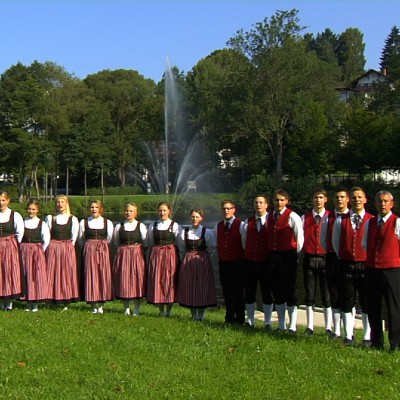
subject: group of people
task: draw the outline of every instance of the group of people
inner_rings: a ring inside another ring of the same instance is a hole
[[[393,195],[384,189],[375,195],[375,206],[377,214],[373,215],[365,210],[367,200],[365,191],[360,187],[353,187],[350,191],[341,187],[334,192],[334,211],[325,210],[328,199],[325,189],[316,189],[312,195],[313,208],[301,216],[288,208],[289,194],[281,188],[274,192],[272,210],[268,212],[268,200],[266,195],[257,195],[254,199],[254,215],[241,222],[235,215],[235,205],[233,201],[224,201],[221,208],[225,218],[216,227],[215,231],[218,250],[220,278],[226,305],[225,322],[253,326],[256,307],[256,290],[259,283],[261,294],[265,328],[271,331],[271,315],[274,307],[278,317],[277,331],[285,331],[287,327],[286,311],[288,315],[288,331],[294,334],[297,330],[297,310],[296,281],[298,264],[302,263],[307,324],[304,334],[310,336],[314,331],[314,311],[317,289],[319,285],[326,332],[333,340],[343,337],[344,345],[355,345],[354,331],[356,298],[361,308],[363,328],[362,347],[383,349],[383,327],[382,302],[386,303],[388,337],[391,351],[400,348],[400,220],[391,212],[394,205]],[[344,329],[343,336],[341,331],[342,323]]]
[[[37,217],[41,206],[37,200],[28,201],[26,219],[9,208],[10,196],[5,192],[0,192],[0,308],[11,311],[14,299],[25,300],[27,311],[37,312],[39,303],[45,301],[62,304],[66,310],[70,302],[83,300],[90,304],[92,313],[103,314],[105,302],[120,298],[126,315],[139,315],[142,298],[159,307],[160,316],[170,316],[174,302],[190,309],[193,320],[204,320],[206,309],[218,305],[211,255],[217,249],[220,282],[226,308],[225,323],[254,326],[258,284],[260,288],[266,330],[272,330],[272,311],[276,310],[278,318],[277,331],[286,331],[288,318],[288,332],[297,332],[297,266],[302,262],[307,320],[306,336],[314,333],[314,310],[318,285],[322,302],[326,333],[333,339],[342,337],[346,345],[354,345],[355,306],[358,299],[362,315],[364,347],[383,348],[382,302],[386,302],[389,345],[392,351],[400,347],[400,220],[391,212],[394,205],[392,193],[382,190],[375,195],[376,216],[364,210],[367,202],[365,190],[355,186],[349,191],[342,187],[334,192],[334,211],[325,210],[328,199],[325,189],[316,189],[312,195],[313,208],[301,216],[289,208],[289,195],[283,188],[274,191],[271,211],[265,194],[254,197],[254,214],[242,221],[235,216],[236,208],[234,201],[224,200],[221,204],[222,220],[211,230],[202,225],[204,214],[202,209],[190,210],[191,225],[184,228],[171,218],[171,207],[166,201],[157,205],[158,220],[147,226],[137,220],[137,206],[130,202],[124,208],[125,220],[115,225],[103,216],[104,208],[100,200],[90,202],[90,216],[79,221],[70,211],[68,197],[59,194],[55,199],[56,213],[41,220]],[[76,243],[82,254],[81,263],[77,262]],[[111,259],[110,244],[115,245],[116,253]]]
[[[79,221],[71,212],[67,195],[57,195],[55,201],[56,211],[54,215],[47,215],[43,222],[38,216],[40,205],[36,199],[27,203],[27,216],[24,220],[21,215],[9,209],[10,197],[6,192],[0,192],[0,307],[11,312],[14,299],[26,301],[26,311],[38,312],[38,303],[49,301],[63,306],[66,311],[69,303],[83,300],[91,305],[91,313],[104,314],[104,303],[116,299],[122,300],[125,315],[139,315],[141,300],[146,297],[148,303],[158,305],[161,316],[170,316],[174,302],[190,308],[193,319],[204,320],[206,307],[215,307],[217,303],[213,269],[210,256],[213,250],[213,232],[201,225],[204,212],[199,208],[190,211],[191,225],[184,229],[176,222],[171,219],[171,206],[166,202],[159,203],[157,208],[159,219],[148,227],[137,220],[137,206],[133,203],[126,204],[124,211],[125,219],[114,227],[113,221],[103,217],[104,207],[100,200],[90,201],[90,216]],[[113,245],[116,249],[114,258],[110,249]]]

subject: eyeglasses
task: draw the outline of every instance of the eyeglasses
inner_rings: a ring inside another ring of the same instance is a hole
[[[233,209],[236,207],[222,207],[221,209],[225,211],[225,210],[229,210],[228,211]]]

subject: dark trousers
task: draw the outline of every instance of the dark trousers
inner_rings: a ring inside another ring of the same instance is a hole
[[[384,298],[388,312],[388,337],[391,349],[395,349],[400,347],[400,268],[380,269],[367,268],[366,273],[366,280],[368,307],[369,312],[368,316],[371,329],[371,340],[374,347],[383,348],[384,338],[383,334],[382,313],[382,301]]]
[[[312,306],[315,304],[316,294],[318,282],[319,282],[320,291],[322,303],[323,307],[330,307],[331,305],[330,296],[327,283],[326,262],[325,256],[314,256],[309,254],[305,254],[303,262],[303,271],[305,294],[305,306]]]
[[[297,254],[296,250],[290,250],[288,251],[272,252],[269,259],[272,277],[272,291],[275,304],[279,305],[286,303],[287,306],[296,306],[297,304],[296,290],[297,264]]]
[[[340,307],[341,311],[347,313],[351,312],[356,303],[356,295],[358,291],[359,302],[363,313],[368,313],[366,290],[365,270],[366,270],[364,263],[358,263],[350,261],[339,260],[340,278],[339,289]]]
[[[251,304],[256,302],[257,285],[259,281],[262,299],[264,304],[273,304],[273,299],[271,285],[271,266],[267,261],[263,262],[258,262],[247,260],[245,260],[245,304]]]
[[[243,260],[237,261],[219,261],[219,273],[226,310],[225,321],[229,323],[235,323],[244,324],[245,320],[244,284],[244,271]]]
[[[339,293],[339,289],[340,273],[337,256],[335,252],[328,252],[326,255],[326,274],[327,282],[331,305],[333,309],[340,309]]]

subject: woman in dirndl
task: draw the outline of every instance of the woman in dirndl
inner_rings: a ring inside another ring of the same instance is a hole
[[[180,254],[184,249],[184,244],[181,238],[182,229],[180,225],[171,219],[171,206],[166,202],[160,202],[157,207],[159,219],[149,226],[149,240],[150,254],[148,270],[147,289],[147,303],[158,305],[161,316],[170,316],[173,305],[176,300]]]
[[[61,194],[55,197],[55,203],[56,211],[55,215],[47,215],[45,220],[50,230],[51,239],[46,251],[46,260],[48,272],[50,299],[54,304],[60,304],[64,305],[63,311],[67,311],[69,303],[79,301],[79,288],[77,264],[75,245],[78,236],[79,228],[79,222],[77,218],[71,214],[68,197]]]
[[[117,249],[113,265],[113,281],[115,298],[123,301],[125,315],[139,316],[141,301],[146,295],[146,270],[145,253],[147,245],[147,229],[145,225],[137,220],[137,206],[133,203],[127,203],[124,210],[125,220],[117,225],[114,230],[114,243]],[[133,302],[133,309],[131,312],[130,303]]]
[[[50,242],[50,233],[48,225],[39,219],[37,215],[40,209],[40,204],[38,200],[34,199],[27,202],[27,216],[24,220],[24,235],[20,245],[21,253],[21,258],[23,269],[23,275],[25,290],[25,295],[23,299],[27,301],[26,311],[38,312],[38,303],[49,300],[50,296],[47,269],[45,256],[45,252]]]
[[[79,238],[79,242],[83,243],[83,257],[82,257],[84,281],[84,297],[86,302],[91,305],[93,314],[103,314],[104,311],[103,306],[105,302],[113,299],[112,288],[111,262],[109,244],[112,240],[114,227],[112,221],[103,217],[104,209],[103,203],[99,200],[94,200],[90,202],[90,211],[91,215],[87,218],[80,221]]]
[[[182,233],[182,238],[185,244],[185,254],[180,268],[179,277],[179,283],[177,301],[181,306],[189,308],[193,319],[194,320],[204,321],[206,308],[217,306],[217,300],[213,268],[210,255],[214,251],[213,242],[214,244],[213,231],[201,225],[204,214],[202,209],[192,209],[190,213],[191,221],[191,226],[185,228]]]
[[[13,307],[13,300],[20,298],[23,292],[20,254],[19,245],[23,237],[24,231],[24,224],[22,216],[17,212],[11,210],[8,206],[11,200],[9,194],[2,190],[0,193],[0,309],[11,311]]]

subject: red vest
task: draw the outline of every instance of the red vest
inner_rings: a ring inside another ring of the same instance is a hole
[[[365,223],[373,217],[372,214],[366,212],[360,226],[360,228],[358,231],[353,229],[351,221],[350,213],[346,214],[341,217],[341,231],[339,253],[339,258],[343,260],[349,261],[360,262],[365,262],[367,257],[366,252],[362,245],[362,241],[364,234],[365,227]]]
[[[297,243],[292,228],[288,225],[289,215],[293,211],[287,208],[280,217],[276,223],[274,216],[274,212],[268,213],[267,228],[267,249],[270,251],[282,251],[297,250]]]
[[[225,221],[220,221],[217,226],[217,234],[218,256],[220,261],[235,261],[239,260],[243,258],[243,251],[240,232],[240,227],[241,221],[236,217],[231,225],[229,230],[225,230]]]
[[[367,240],[367,258],[366,263],[367,267],[379,269],[392,268],[400,268],[400,245],[398,237],[395,234],[395,229],[397,217],[396,215],[392,214],[380,230],[377,225],[378,216],[371,218],[369,224]]]
[[[245,259],[253,261],[260,262],[266,261],[268,256],[267,243],[267,230],[265,224],[264,224],[259,232],[257,229],[257,224],[255,216],[248,217],[247,235],[244,256]]]
[[[305,213],[304,220],[304,249],[305,253],[312,255],[322,255],[326,254],[326,250],[321,246],[320,238],[321,236],[322,220],[317,224],[313,215],[313,211],[309,211]],[[330,212],[326,210],[323,217],[327,217]]]

